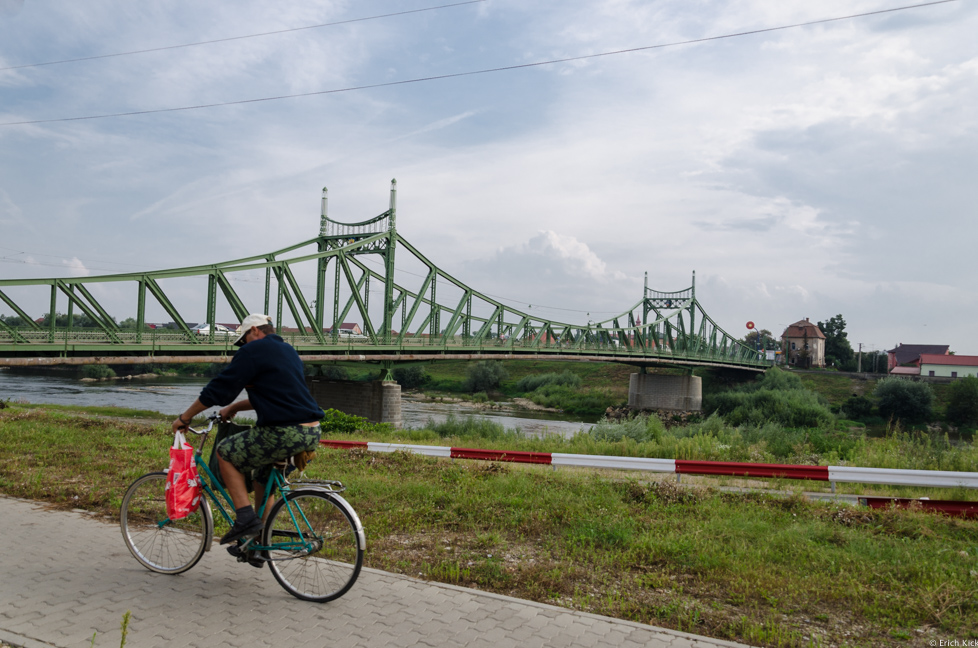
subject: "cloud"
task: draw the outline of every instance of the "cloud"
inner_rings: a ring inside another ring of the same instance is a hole
[[[0,227],[8,228],[24,226],[25,222],[22,209],[12,200],[6,191],[0,188]]]
[[[91,274],[82,261],[76,257],[72,257],[74,258],[62,260],[62,264],[67,270],[70,276],[77,277],[87,276]]]
[[[20,12],[24,4],[24,0],[0,0],[0,17],[9,16],[14,16]]]
[[[633,304],[641,294],[640,280],[628,277],[620,271],[611,268],[584,243],[571,236],[545,229],[521,243],[500,248],[492,256],[466,261],[455,275],[472,287],[517,308],[532,307],[534,313],[542,317],[564,321],[585,322],[589,311],[595,317],[622,312]]]
[[[98,250],[113,249],[113,260],[133,270],[195,265],[269,252],[313,237],[318,230],[320,187],[330,187],[330,214],[347,223],[371,218],[387,208],[389,179],[398,179],[398,231],[443,269],[478,290],[551,310],[554,319],[586,317],[588,311],[620,311],[640,298],[644,271],[655,290],[685,289],[695,269],[698,293],[708,312],[725,328],[738,329],[747,318],[770,330],[809,315],[814,321],[842,313],[861,339],[891,340],[920,316],[905,304],[918,303],[939,313],[956,304],[944,338],[962,350],[973,339],[966,323],[978,316],[969,243],[978,235],[975,151],[978,147],[978,9],[971,3],[954,3],[888,15],[536,68],[294,99],[144,116],[0,129],[0,218],[5,246],[17,250],[41,249],[82,262],[79,267],[3,268],[38,276],[98,267]],[[467,7],[230,43],[7,73],[4,112],[26,118],[95,114],[362,86],[744,31],[881,8],[880,1],[802,3],[616,0],[608,3],[495,0]],[[364,16],[362,4],[314,0],[289,7],[259,3],[139,6],[108,0],[89,6],[68,3],[53,13],[27,2],[15,20],[0,21],[5,65],[136,49]],[[185,288],[191,310],[196,287]]]

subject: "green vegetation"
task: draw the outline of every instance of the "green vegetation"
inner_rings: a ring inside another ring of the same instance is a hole
[[[773,422],[788,428],[819,427],[833,426],[835,418],[827,402],[815,393],[804,388],[800,378],[773,367],[754,382],[726,391],[719,392],[705,399],[703,411],[719,413],[731,425],[760,425]]]
[[[480,361],[469,365],[468,373],[465,385],[466,390],[472,392],[486,392],[498,388],[500,383],[509,376],[501,362],[495,361]]]
[[[656,458],[810,465],[855,465],[867,467],[931,470],[978,471],[978,441],[967,444],[953,442],[945,435],[902,429],[898,424],[888,428],[880,438],[867,435],[864,428],[842,421],[815,428],[790,428],[774,422],[734,426],[715,413],[702,421],[682,426],[665,424],[657,416],[638,416],[619,422],[601,420],[589,431],[582,431],[568,438],[553,435],[542,438],[525,436],[519,429],[507,429],[493,421],[478,417],[452,417],[440,424],[430,422],[421,429],[396,429],[330,410],[324,423],[325,435],[335,439],[337,433],[369,441],[474,447],[500,450]],[[978,493],[957,489],[940,489],[871,485],[858,485],[858,493],[907,497],[928,497],[935,499],[978,500]],[[826,483],[795,484],[809,491],[827,489]]]
[[[559,385],[546,385],[527,395],[530,400],[538,405],[585,417],[595,417],[604,413],[607,408],[620,403],[610,390],[597,388],[575,388]]]
[[[780,341],[767,329],[753,329],[742,340],[745,345],[753,349],[760,349],[764,350],[781,348]]]
[[[541,374],[524,376],[515,384],[515,389],[520,392],[532,392],[546,386],[554,385],[567,387],[575,389],[579,388],[583,382],[580,376],[566,370],[560,373],[552,372]]]
[[[978,522],[902,509],[876,510],[754,493],[735,493],[630,474],[611,479],[594,472],[496,463],[450,461],[405,454],[323,449],[307,470],[310,476],[342,480],[369,533],[366,566],[591,612],[759,646],[805,648],[815,645],[919,646],[934,638],[978,638]],[[11,404],[0,412],[0,492],[68,508],[85,508],[115,519],[126,486],[138,476],[166,465],[170,435],[167,423],[139,424]],[[668,428],[655,421],[628,422],[618,440],[581,434],[571,440],[523,438],[518,432],[461,420],[421,431],[396,431],[384,426],[347,433],[355,438],[397,438],[424,433],[437,442],[455,445],[460,435],[479,435],[478,447],[496,444],[583,451],[590,447],[607,455],[612,448],[628,454],[659,447],[661,452],[703,458],[766,450],[770,438],[758,428],[729,426],[715,415],[696,425]],[[934,438],[895,430],[884,440],[860,437],[852,453],[860,462],[875,453],[880,463],[952,465],[960,461],[975,466],[976,446],[927,448]]]
[[[116,377],[116,372],[110,367],[106,365],[93,364],[91,365],[84,365],[81,372],[83,377],[88,378],[101,380]]]
[[[423,365],[411,365],[404,367],[398,367],[393,369],[392,373],[395,380],[403,389],[416,389],[425,385],[431,379]]]
[[[327,409],[324,413],[324,417],[321,422],[322,429],[325,435],[337,433],[342,434],[352,434],[358,432],[364,433],[379,432],[388,432],[393,429],[389,424],[375,424],[362,417],[352,415],[333,409]]]
[[[951,383],[949,390],[947,412],[947,418],[957,424],[973,427],[978,425],[978,378],[969,376]]]
[[[877,402],[880,415],[885,418],[893,418],[908,423],[921,423],[932,420],[933,412],[934,393],[929,384],[893,377],[880,380],[875,387],[873,394]]]
[[[825,360],[827,365],[845,371],[856,371],[856,360],[854,352],[847,338],[845,330],[846,323],[842,315],[838,314],[824,322],[818,322],[817,326],[825,336]]]
[[[306,375],[310,377],[318,377],[327,380],[351,380],[350,373],[345,366],[326,364],[306,364],[305,369]]]

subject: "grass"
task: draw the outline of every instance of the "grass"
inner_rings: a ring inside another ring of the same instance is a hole
[[[753,493],[741,494],[632,477],[613,479],[592,472],[479,462],[454,462],[407,454],[322,449],[308,471],[312,476],[339,479],[348,485],[347,498],[356,507],[369,535],[367,566],[759,646],[857,645],[924,646],[931,639],[978,638],[978,522],[901,509],[875,510]],[[116,516],[124,489],[137,475],[166,466],[170,438],[167,422],[139,422],[12,405],[0,412],[0,492]],[[485,429],[471,433],[486,444],[532,443],[514,431]],[[464,420],[438,430],[406,431],[450,442],[469,432]],[[643,445],[633,440],[599,442],[591,439],[592,448],[635,451]],[[687,450],[698,453],[714,447],[711,435],[676,436],[671,443],[699,437]],[[885,455],[914,440],[892,435]]]

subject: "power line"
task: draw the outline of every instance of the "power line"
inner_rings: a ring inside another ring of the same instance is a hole
[[[467,0],[462,2],[365,17],[272,31],[254,34],[229,37],[205,41],[124,52],[36,63],[5,67],[0,67],[0,71],[20,69],[94,60],[171,50],[268,36],[366,21],[405,15],[484,2],[487,0]]]
[[[100,119],[184,111],[226,106],[265,102],[313,96],[335,94],[403,85],[530,68],[624,54],[700,43],[785,30],[925,7],[954,2],[959,0],[936,0],[931,2],[831,18],[815,20],[776,27],[766,28],[676,42],[638,47],[585,55],[455,73],[327,90],[267,97],[170,108],[155,109],[74,117],[33,120],[0,123],[0,126],[27,125]]]

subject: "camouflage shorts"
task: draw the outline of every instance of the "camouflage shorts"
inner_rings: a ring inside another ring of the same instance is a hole
[[[320,425],[310,426],[293,425],[285,426],[254,427],[223,439],[217,446],[218,454],[245,475],[277,461],[285,460],[302,451],[318,449],[321,430]]]

